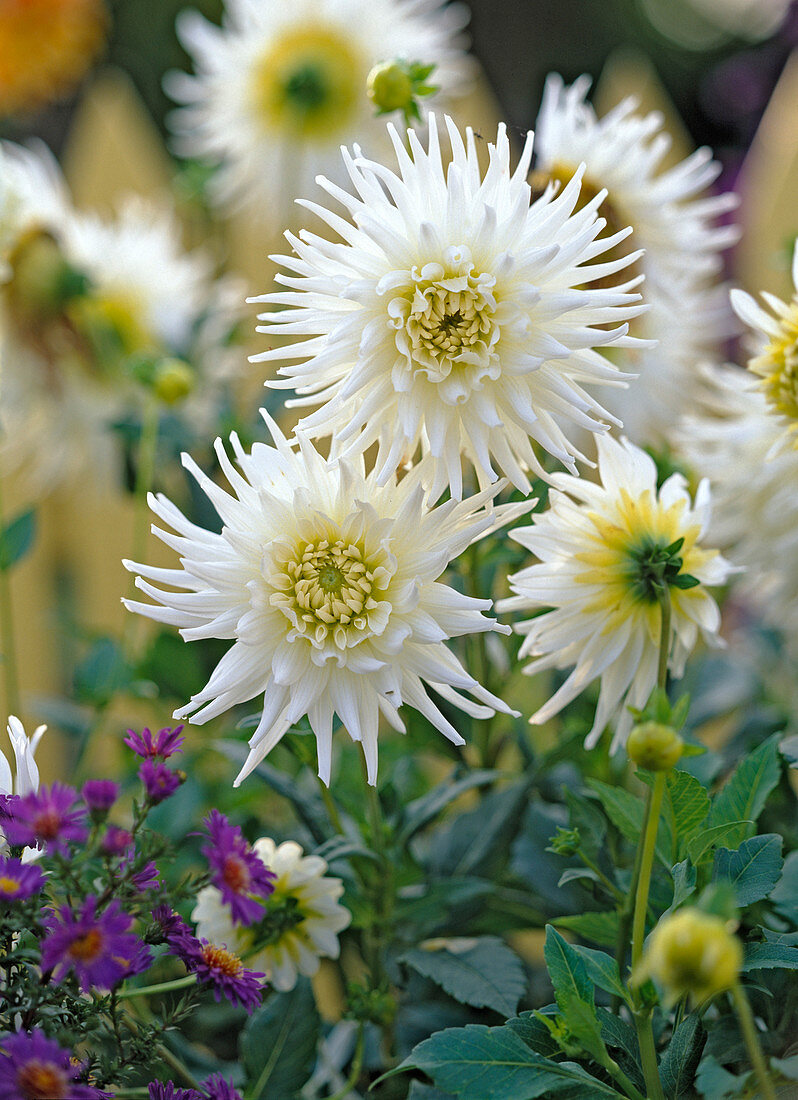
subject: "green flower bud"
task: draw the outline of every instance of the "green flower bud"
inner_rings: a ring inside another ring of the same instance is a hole
[[[12,274],[9,286],[9,295],[14,311],[23,323],[31,323],[57,316],[68,302],[85,294],[89,286],[87,276],[72,267],[64,257],[56,240],[47,233],[35,232],[23,238],[10,258]]]
[[[558,827],[556,834],[550,840],[550,846],[547,850],[563,856],[573,856],[579,850],[581,843],[581,838],[578,828],[568,829]]]
[[[634,726],[627,742],[627,752],[631,760],[642,768],[652,771],[669,771],[681,759],[684,749],[684,741],[671,727],[657,722],[650,721]]]
[[[412,108],[414,97],[414,88],[412,79],[405,67],[398,61],[378,63],[370,72],[367,79],[367,94],[380,113],[388,113],[399,110],[406,112]]]
[[[161,360],[155,370],[152,382],[153,391],[156,397],[165,404],[172,405],[182,400],[192,392],[195,384],[195,373],[189,364],[184,361],[173,358]]]
[[[730,988],[738,979],[743,959],[743,950],[739,939],[730,931],[734,923],[694,908],[685,908],[661,920],[650,936],[637,980],[650,976],[664,987],[669,1001],[673,1002],[688,994],[698,1002],[702,1002]]]

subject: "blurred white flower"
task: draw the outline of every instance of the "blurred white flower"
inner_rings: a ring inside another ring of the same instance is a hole
[[[344,891],[342,880],[326,876],[327,863],[319,856],[303,856],[301,846],[290,840],[277,846],[271,838],[261,838],[252,846],[264,865],[277,875],[273,893],[264,902],[264,920],[245,927],[235,924],[219,890],[212,886],[201,889],[191,917],[197,923],[196,936],[224,944],[240,956],[245,955],[250,968],[266,973],[266,981],[280,991],[288,991],[295,986],[298,975],[314,976],[323,957],[337,958],[339,954],[339,933],[349,925],[352,914],[338,902]],[[251,955],[252,949],[264,941],[263,948]]]
[[[628,231],[597,241],[605,223],[595,214],[601,195],[574,214],[579,197],[578,177],[555,198],[551,189],[531,205],[527,175],[532,149],[532,135],[513,173],[505,126],[500,127],[496,146],[489,145],[490,166],[482,179],[474,134],[467,129],[465,145],[452,120],[446,119],[454,161],[444,169],[435,119],[431,117],[428,151],[410,131],[410,156],[399,134],[389,126],[400,173],[343,151],[355,197],[320,178],[319,183],[350,213],[351,222],[314,203],[304,203],[344,240],[334,245],[310,232],[287,235],[297,255],[278,258],[286,270],[277,280],[287,288],[254,300],[286,308],[263,314],[263,333],[304,337],[294,343],[253,356],[253,361],[305,360],[279,369],[287,379],[266,384],[293,387],[301,397],[292,404],[323,406],[299,423],[312,437],[330,435],[341,454],[361,453],[376,442],[378,478],[383,484],[419,447],[434,460],[433,499],[447,487],[457,499],[463,494],[463,460],[475,468],[481,487],[504,474],[523,492],[529,492],[528,470],[543,473],[532,439],[572,470],[579,455],[564,429],[605,430],[610,417],[585,387],[621,381],[621,373],[594,348],[625,340],[626,321],[641,311],[633,280],[615,288],[591,289],[593,281],[617,274],[638,256],[622,256],[603,263],[602,253],[618,245]]]
[[[496,521],[489,505],[500,485],[460,503],[451,501],[432,509],[423,483],[428,472],[423,465],[380,487],[373,472],[365,475],[363,461],[325,461],[302,434],[290,445],[267,416],[274,446],[256,443],[248,456],[234,434],[230,439],[241,474],[231,463],[220,440],[215,444],[220,465],[232,488],[232,495],[207,478],[186,455],[183,460],[224,521],[221,535],[196,527],[165,497],[149,497],[153,512],[178,534],[154,529],[157,536],[181,555],[181,569],[165,569],[125,562],[126,568],[140,574],[135,584],[161,606],[124,600],[129,609],[180,628],[185,641],[211,636],[235,640],[203,689],[175,714],[202,723],[263,692],[263,710],[238,784],[306,713],[316,736],[320,778],[330,783],[333,713],[363,747],[370,783],[376,783],[379,714],[404,733],[398,709],[405,702],[415,708],[456,745],[464,740],[426,693],[425,682],[440,696],[476,718],[509,709],[471,677],[444,643],[454,636],[503,628],[483,615],[491,601],[469,598],[438,582],[447,564]]]
[[[731,291],[732,305],[739,318],[757,334],[760,347],[758,353],[748,361],[748,369],[760,379],[759,386],[771,411],[781,423],[784,437],[783,442],[798,448],[798,240],[793,251],[792,277],[795,290],[789,304],[772,294],[763,291],[762,298],[772,312],[767,312],[749,295],[738,288]]]
[[[196,77],[174,72],[167,76],[166,91],[183,106],[171,116],[179,152],[221,166],[211,184],[219,202],[246,201],[259,204],[264,214],[307,190],[317,173],[340,171],[339,146],[354,140],[384,142],[385,128],[367,95],[367,75],[378,62],[398,59],[436,64],[432,80],[445,96],[458,93],[472,69],[460,32],[469,19],[465,5],[432,0],[295,0],[291,3],[254,3],[250,0],[227,0],[221,29],[194,12],[183,12],[178,20],[178,35],[194,62]]]
[[[608,723],[615,721],[613,748],[624,743],[634,720],[626,707],[643,707],[656,683],[662,614],[657,594],[657,577],[665,576],[672,611],[668,668],[673,676],[680,676],[701,632],[707,641],[715,641],[720,622],[719,608],[704,586],[723,584],[732,568],[716,550],[704,550],[699,544],[709,522],[709,485],[702,481],[692,505],[682,475],[674,474],[657,490],[655,463],[644,452],[626,440],[597,439],[601,485],[563,474],[554,476],[549,510],[534,517],[534,525],[511,531],[511,536],[540,560],[509,578],[515,596],[497,602],[498,610],[549,611],[515,625],[525,637],[519,656],[535,658],[524,670],[530,675],[548,668],[574,668],[561,687],[529,720],[536,724],[549,720],[598,677],[600,692],[594,723],[584,743],[593,747]]]
[[[34,755],[40,741],[47,727],[43,725],[37,727],[32,735],[28,737],[20,720],[14,716],[9,716],[7,724],[7,733],[12,746],[15,762],[15,773],[12,774],[11,768],[4,754],[0,751],[0,795],[15,795],[22,796],[38,791],[39,783],[39,774]]]

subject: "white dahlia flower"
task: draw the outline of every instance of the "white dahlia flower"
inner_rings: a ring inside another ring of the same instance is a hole
[[[643,707],[657,681],[661,620],[657,583],[668,585],[671,610],[668,669],[679,677],[700,633],[710,642],[715,639],[720,623],[719,608],[704,586],[723,584],[732,569],[716,550],[704,550],[699,544],[709,521],[709,486],[702,481],[692,505],[682,476],[674,473],[657,491],[655,463],[642,450],[627,441],[604,437],[597,439],[600,485],[564,474],[554,476],[549,510],[534,517],[534,525],[511,531],[511,536],[540,560],[509,578],[515,596],[498,602],[498,610],[549,611],[516,625],[517,632],[526,635],[519,654],[535,658],[525,669],[529,675],[548,668],[574,668],[561,687],[529,720],[540,724],[556,714],[599,677],[600,693],[594,722],[585,743],[592,748],[609,722],[616,721],[613,748],[624,743],[634,720],[626,707]]]
[[[15,769],[13,773],[4,753],[0,752],[0,796],[23,796],[39,791],[39,773],[35,758],[36,749],[47,727],[43,725],[37,727],[32,735],[28,737],[20,720],[14,716],[8,716],[7,731],[14,755]],[[25,847],[22,858],[24,863],[35,860],[41,853],[37,848]],[[0,855],[7,846],[4,836],[0,828]]]
[[[239,783],[306,713],[316,736],[320,777],[330,783],[333,717],[336,712],[352,738],[362,743],[370,783],[376,783],[379,714],[398,731],[405,731],[397,710],[404,702],[416,708],[455,745],[464,740],[427,694],[425,683],[449,703],[479,718],[510,710],[474,680],[444,643],[451,637],[503,628],[483,615],[491,601],[466,597],[438,581],[447,564],[496,522],[490,506],[496,487],[460,503],[451,501],[432,509],[424,485],[424,465],[380,486],[373,471],[366,476],[362,460],[325,461],[303,435],[290,444],[266,416],[275,446],[256,443],[248,456],[235,435],[230,438],[240,472],[231,463],[219,439],[215,449],[233,494],[212,483],[186,455],[184,461],[212,502],[225,526],[219,535],[194,526],[166,497],[149,497],[153,512],[177,533],[154,532],[181,555],[181,569],[165,569],[125,562],[127,568],[140,574],[136,585],[161,606],[125,601],[129,609],[180,628],[185,641],[211,636],[235,641],[203,689],[175,714],[202,723],[263,692],[263,712],[250,744],[251,752],[235,784]]]
[[[529,492],[528,470],[543,473],[532,439],[571,469],[582,456],[571,444],[563,427],[603,431],[611,418],[585,387],[622,381],[622,374],[594,349],[626,338],[626,320],[643,310],[630,282],[613,288],[591,289],[592,281],[614,275],[638,257],[633,255],[602,262],[601,253],[618,245],[629,230],[597,241],[605,222],[596,216],[600,195],[575,214],[580,189],[577,177],[555,198],[552,188],[530,206],[530,187],[526,181],[532,150],[531,134],[517,168],[511,172],[509,141],[502,125],[483,179],[473,132],[467,129],[465,145],[452,120],[446,119],[454,161],[444,169],[435,119],[431,117],[428,151],[409,131],[410,155],[397,132],[389,126],[400,173],[343,151],[355,196],[322,179],[317,182],[348,210],[351,222],[315,203],[303,203],[343,239],[334,244],[312,233],[287,234],[297,255],[277,258],[287,271],[277,278],[287,289],[254,299],[283,308],[263,315],[262,333],[303,337],[299,341],[254,356],[252,361],[303,360],[280,368],[287,381],[266,384],[296,388],[298,405],[322,405],[299,423],[313,437],[331,435],[342,454],[360,453],[376,442],[378,478],[382,484],[419,447],[434,460],[433,499],[448,485],[454,497],[463,495],[462,459],[473,466],[482,487],[503,473],[522,491]]]
[[[211,183],[219,202],[258,202],[265,211],[307,189],[318,171],[340,171],[339,145],[355,140],[384,143],[385,129],[366,93],[369,72],[379,62],[398,60],[436,65],[432,81],[446,95],[458,92],[472,70],[460,32],[469,19],[466,6],[434,0],[295,0],[291,3],[227,0],[221,29],[194,12],[183,12],[178,20],[178,33],[184,47],[193,58],[196,76],[172,72],[166,79],[167,92],[184,106],[171,115],[178,151],[221,167]]]
[[[673,168],[661,169],[662,160],[670,145],[670,137],[663,130],[663,118],[658,112],[636,115],[637,101],[630,96],[600,119],[586,99],[591,80],[584,75],[567,88],[557,74],[548,76],[536,127],[536,168],[543,178],[567,183],[581,163],[584,167],[583,187],[589,195],[606,189],[607,198],[599,209],[611,228],[632,225],[634,247],[646,249],[641,265],[647,279],[667,286],[671,280],[679,282],[687,275],[698,280],[717,274],[721,265],[719,253],[737,240],[738,232],[734,226],[717,224],[717,218],[737,206],[734,194],[706,195],[706,190],[722,170],[708,148],[701,148]]]
[[[761,346],[758,354],[749,360],[747,368],[760,379],[759,386],[772,412],[779,420],[786,435],[786,441],[798,448],[798,354],[798,242],[796,242],[792,265],[792,278],[795,289],[791,301],[786,303],[771,293],[763,292],[762,297],[772,312],[767,312],[749,295],[738,288],[731,291],[732,306],[740,319],[758,334]]]
[[[311,977],[318,971],[321,957],[337,958],[339,954],[339,933],[349,925],[352,914],[338,901],[344,890],[342,880],[326,876],[327,864],[320,856],[303,856],[302,849],[296,842],[288,841],[276,846],[274,840],[265,837],[256,841],[252,847],[265,866],[276,874],[273,893],[263,901],[264,919],[247,926],[235,924],[218,888],[209,885],[201,890],[191,917],[197,923],[196,936],[226,946],[240,956],[245,956],[251,968],[265,973],[267,982],[279,991],[288,991],[295,986],[299,974]]]

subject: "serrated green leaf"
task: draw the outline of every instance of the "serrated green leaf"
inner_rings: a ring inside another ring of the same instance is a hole
[[[437,1087],[451,1092],[461,1100],[534,1100],[541,1097],[554,1096],[577,1085],[583,1100],[618,1096],[615,1090],[594,1078],[575,1063],[549,1061],[534,1053],[511,1028],[506,1026],[490,1028],[483,1025],[468,1025],[438,1032],[415,1047],[399,1069],[416,1068],[430,1076]]]
[[[408,1095],[408,1100],[456,1100],[453,1094],[445,1092],[432,1086],[416,1081],[412,1081]]]
[[[707,1035],[699,1016],[694,1013],[685,1018],[674,1033],[660,1064],[660,1078],[667,1100],[677,1100],[681,1097],[691,1095],[696,1072],[707,1040]]]
[[[642,829],[645,806],[644,801],[624,789],[591,778],[586,781],[588,787],[596,793],[611,821],[626,839],[634,845],[638,843]],[[672,827],[664,816],[660,821],[656,846],[656,853],[660,861],[669,869],[673,862],[672,855],[673,842]]]
[[[499,937],[486,936],[478,938],[474,947],[462,952],[454,952],[447,950],[426,950],[418,948],[405,952],[399,959],[418,973],[439,985],[458,1001],[476,1007],[488,1007],[506,1017],[514,1014],[527,986],[523,965],[518,957]]]
[[[760,943],[747,946],[742,967],[742,972],[748,972],[760,969],[786,969],[793,970],[798,969],[798,947],[772,943]]]
[[[503,858],[528,803],[528,783],[524,781],[487,793],[477,807],[460,815],[449,822],[432,837],[426,862],[432,874],[449,876],[486,873],[499,860]]]
[[[457,797],[476,787],[488,785],[497,781],[499,774],[493,770],[482,770],[471,772],[457,779],[453,778],[456,772],[421,797],[409,803],[405,808],[402,821],[397,832],[397,843],[403,845],[428,824]]]
[[[527,1046],[543,1057],[554,1057],[560,1055],[562,1050],[542,1018],[543,1014],[533,1011],[527,1011],[507,1020],[506,1026],[517,1033]]]
[[[781,878],[770,895],[771,902],[776,906],[777,910],[789,920],[796,924],[796,915],[798,911],[798,851],[792,851],[786,857]]]
[[[701,823],[707,817],[710,807],[710,799],[706,790],[696,778],[684,771],[674,770],[669,773],[666,781],[667,801],[673,816],[674,829],[680,851],[684,851],[688,842],[698,831]]]
[[[695,1082],[698,1093],[706,1100],[727,1100],[741,1095],[745,1087],[746,1076],[739,1076],[726,1071],[711,1054],[702,1060],[696,1072]]]
[[[585,1050],[601,1062],[605,1054],[600,1026],[596,1014],[594,989],[584,959],[556,930],[552,925],[547,925],[544,956],[554,991],[556,1001],[568,1030],[581,1044]]]
[[[755,822],[749,821],[734,821],[711,827],[696,834],[687,845],[687,853],[690,860],[696,866],[712,848],[719,846],[735,849],[755,831]]]
[[[722,847],[716,851],[713,869],[713,881],[728,881],[734,889],[736,902],[740,909],[767,897],[780,878],[784,862],[781,855],[782,837],[777,834],[764,834],[745,841],[735,852]]]
[[[607,830],[606,819],[599,809],[593,803],[565,787],[564,798],[569,810],[570,818],[570,826],[580,831],[580,848],[593,858],[597,856]]]
[[[614,958],[605,952],[578,945],[572,945],[572,949],[581,959],[585,965],[588,977],[598,987],[618,997],[631,1006],[631,1000],[628,991],[621,980],[617,963]]]
[[[778,782],[781,774],[781,765],[778,751],[780,735],[775,734],[742,760],[721,790],[714,798],[708,822],[709,827],[736,821],[749,820],[756,822],[763,809],[768,796]]]
[[[248,1020],[241,1039],[241,1056],[247,1075],[248,1086],[259,1096],[292,1097],[308,1081],[313,1068],[320,1031],[320,1021],[310,983],[307,979],[301,979],[292,991],[275,995]]]
[[[603,912],[590,912],[556,918],[555,922],[557,926],[576,933],[583,938],[603,946],[614,947],[617,941],[619,919],[616,911],[605,911]]]
[[[583,867],[567,868],[560,877],[557,887],[565,885],[571,881],[588,880],[596,883],[600,882],[599,876],[593,871],[588,868]]]
[[[0,533],[0,572],[4,572],[10,569],[17,563],[23,559],[33,546],[36,530],[36,519],[34,510],[28,510],[17,516],[6,525]]]
[[[671,913],[684,903],[694,892],[696,887],[696,870],[689,860],[685,860],[672,867],[672,875],[674,883],[674,892],[672,902],[666,913]]]

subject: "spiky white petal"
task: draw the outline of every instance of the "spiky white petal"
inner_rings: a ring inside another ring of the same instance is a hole
[[[672,615],[668,668],[673,676],[679,676],[700,635],[714,643],[720,622],[718,607],[704,586],[723,584],[732,567],[714,550],[704,550],[699,544],[710,518],[708,482],[702,482],[692,504],[682,475],[673,474],[657,492],[655,464],[648,455],[630,442],[605,436],[597,439],[600,485],[565,474],[555,476],[548,511],[534,517],[534,525],[517,529],[510,534],[539,560],[509,578],[514,596],[498,602],[498,610],[536,611],[542,607],[552,609],[515,626],[525,637],[519,655],[534,658],[525,670],[530,674],[550,668],[573,670],[558,691],[529,720],[540,724],[555,715],[596,679],[600,680],[600,694],[594,722],[585,743],[592,747],[608,723],[616,722],[612,747],[624,744],[633,720],[626,706],[642,707],[656,684],[661,618],[658,601],[644,597],[634,583],[639,572],[634,555],[649,545],[663,550],[682,538],[680,572],[698,578],[699,586],[688,588],[669,587]]]
[[[342,239],[334,244],[308,231],[288,236],[296,255],[278,257],[286,272],[277,278],[286,289],[254,299],[278,308],[262,315],[264,333],[301,339],[253,357],[253,361],[281,361],[284,380],[266,384],[297,389],[297,404],[322,406],[299,423],[313,437],[331,435],[342,454],[360,453],[376,442],[378,475],[383,483],[418,447],[433,458],[435,498],[447,485],[455,498],[463,494],[463,462],[474,467],[481,486],[504,474],[522,491],[529,491],[528,470],[543,472],[531,440],[572,469],[580,456],[565,433],[576,426],[602,432],[611,418],[589,391],[596,384],[622,382],[622,375],[594,348],[625,340],[626,320],[642,311],[633,281],[608,289],[590,289],[593,280],[621,272],[635,255],[604,263],[601,253],[619,244],[627,232],[596,242],[604,223],[595,213],[600,196],[577,213],[578,179],[556,196],[550,190],[531,205],[527,175],[532,149],[531,134],[518,165],[511,171],[509,141],[502,125],[484,177],[480,170],[474,133],[467,129],[465,143],[450,118],[446,120],[454,161],[444,169],[435,119],[431,117],[428,149],[409,131],[410,155],[397,131],[389,127],[400,172],[343,150],[354,195],[320,178],[318,182],[349,213],[349,221],[315,203],[304,203]]]
[[[397,729],[404,730],[396,711],[404,702],[420,710],[447,738],[460,745],[464,740],[427,694],[425,683],[449,702],[481,717],[508,708],[470,676],[444,642],[459,635],[502,628],[482,614],[491,602],[463,596],[438,581],[447,564],[496,521],[489,507],[496,487],[460,503],[450,501],[432,509],[425,486],[429,471],[423,465],[380,486],[373,471],[366,475],[362,460],[325,461],[302,433],[290,444],[264,412],[275,445],[257,443],[247,455],[234,434],[231,441],[238,468],[233,465],[219,439],[215,449],[232,494],[210,481],[186,455],[184,461],[225,524],[220,535],[195,526],[165,496],[149,497],[152,510],[176,535],[154,527],[155,533],[180,554],[181,569],[164,569],[124,562],[127,568],[138,573],[137,586],[157,604],[124,601],[131,610],[179,627],[185,640],[213,637],[235,640],[205,687],[174,715],[202,723],[263,692],[263,714],[250,742],[251,752],[236,782],[240,782],[305,713],[317,738],[320,777],[329,784],[334,712],[364,750],[370,783],[376,783],[379,712]],[[479,706],[458,694],[464,691],[473,696]]]
[[[400,59],[436,65],[432,81],[446,98],[461,91],[472,71],[472,60],[463,52],[461,32],[469,17],[463,4],[445,4],[440,0],[294,0],[290,3],[253,3],[249,0],[226,0],[221,29],[194,12],[183,12],[177,23],[180,40],[193,60],[196,76],[171,72],[165,84],[171,97],[184,106],[170,117],[179,152],[220,166],[210,185],[217,201],[257,204],[264,216],[280,202],[305,192],[319,171],[340,176],[339,145],[356,140],[378,146],[385,143],[385,127],[367,96],[367,75],[378,62]]]
[[[266,982],[284,993],[294,987],[300,974],[311,977],[317,972],[321,957],[337,958],[340,950],[338,936],[351,922],[351,914],[338,900],[344,892],[343,881],[326,875],[327,863],[319,856],[304,856],[301,846],[292,840],[276,845],[271,838],[265,837],[256,841],[253,848],[265,866],[275,873],[274,890],[269,899],[267,909],[293,899],[300,920],[273,942],[253,953],[253,948],[257,946],[257,925],[246,927],[235,924],[219,890],[212,886],[202,888],[191,916],[197,924],[197,935],[214,943],[223,944],[240,956],[246,956],[250,968],[266,973]]]
[[[35,758],[36,749],[47,727],[43,725],[38,726],[29,738],[20,720],[15,716],[8,716],[7,731],[14,755],[15,769],[13,773],[4,753],[0,752],[0,795],[5,796],[16,795],[21,797],[39,790],[39,773]],[[22,857],[23,862],[35,861],[41,854],[40,849],[25,847]],[[7,846],[1,829],[0,831],[0,856]]]

